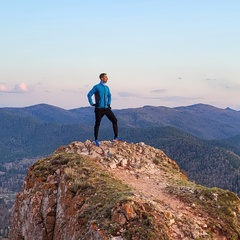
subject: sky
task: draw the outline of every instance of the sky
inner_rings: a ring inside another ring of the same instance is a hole
[[[229,107],[236,110],[240,110],[240,0],[234,0],[86,0],[0,0],[0,107],[24,107],[44,103],[67,109],[71,109],[89,106],[86,95],[94,85],[99,83],[99,74],[105,71],[108,75],[108,83],[112,96],[112,108],[118,109],[142,107],[147,105],[172,107],[185,106],[201,103],[208,104],[221,108]]]

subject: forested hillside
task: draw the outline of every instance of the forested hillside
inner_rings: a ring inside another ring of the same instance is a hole
[[[168,156],[177,162],[182,170],[185,171],[190,180],[194,181],[197,183],[207,186],[212,187],[216,186],[224,189],[228,189],[237,193],[240,195],[240,157],[237,153],[240,148],[235,145],[235,154],[232,150],[232,145],[226,140],[220,141],[219,139],[217,142],[213,141],[199,139],[189,134],[187,134],[175,128],[169,127],[163,128],[133,129],[126,129],[126,138],[129,139],[134,138],[135,143],[144,139],[144,142],[148,144],[163,150]]]
[[[70,125],[58,123],[45,123],[34,117],[27,116],[20,114],[5,112],[1,111],[0,123],[1,127],[0,136],[1,141],[0,142],[0,163],[9,162],[27,157],[31,157],[44,156],[49,154],[56,149],[59,145],[63,145],[67,144],[72,141],[79,140],[85,140],[86,138],[90,138],[90,134],[93,128],[87,126],[72,124]]]
[[[113,109],[117,117],[121,127],[142,128],[171,126],[177,128],[194,136],[205,139],[220,139],[232,137],[240,133],[240,112],[229,109],[221,109],[213,106],[201,104],[197,104],[191,106],[171,108],[161,106],[157,107],[149,106],[145,106],[140,108],[136,108],[117,110]],[[0,118],[3,113],[13,114],[17,117],[24,118],[29,118],[40,123],[54,123],[68,125],[79,124],[85,126],[92,126],[94,123],[94,107],[85,107],[69,110],[62,109],[57,107],[45,104],[41,104],[23,108],[0,108]],[[110,126],[108,121],[103,121],[102,126],[106,127]]]
[[[240,115],[238,111],[234,111],[230,109],[219,109],[212,106],[199,104],[187,107],[172,108],[147,106],[142,108],[117,110],[114,111],[119,119],[119,131],[122,138],[129,142],[143,142],[163,150],[168,156],[175,160],[191,180],[207,186],[217,186],[223,188],[228,189],[240,194],[239,183],[239,174],[240,135],[236,135],[240,129]],[[25,174],[26,169],[6,168],[6,164],[24,159],[33,159],[51,154],[59,146],[68,144],[74,141],[84,141],[87,139],[93,140],[94,108],[90,107],[67,110],[44,104],[22,108],[4,108],[0,109],[0,122],[2,129],[0,132],[0,179],[6,184],[11,178],[13,182],[17,181],[16,176]],[[105,117],[102,122],[99,134],[99,140],[112,140],[113,136],[112,125]],[[211,139],[214,136],[219,136],[219,138]],[[223,139],[223,136],[228,136],[228,138]],[[200,137],[206,135],[206,139]],[[19,188],[19,185],[11,185]]]

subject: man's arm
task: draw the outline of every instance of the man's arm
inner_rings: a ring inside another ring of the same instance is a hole
[[[87,95],[88,100],[90,105],[92,105],[93,107],[94,104],[92,100],[92,97],[95,92],[95,87],[93,87],[89,92]]]

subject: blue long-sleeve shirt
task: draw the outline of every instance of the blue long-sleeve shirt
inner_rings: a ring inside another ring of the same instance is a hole
[[[111,103],[111,95],[109,87],[107,86],[102,82],[100,82],[100,83],[94,86],[93,87],[89,92],[87,95],[90,105],[92,105],[94,104],[92,100],[92,96],[94,95],[95,97],[95,101],[97,109],[98,108],[109,108],[109,107]]]

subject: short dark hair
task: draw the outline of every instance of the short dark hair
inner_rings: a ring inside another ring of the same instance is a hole
[[[101,73],[99,76],[100,79],[102,79],[104,75],[108,75],[105,73]]]

